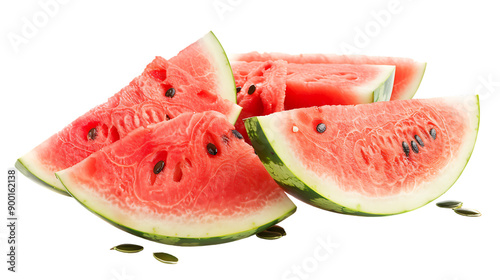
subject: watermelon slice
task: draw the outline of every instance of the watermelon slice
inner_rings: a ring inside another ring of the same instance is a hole
[[[479,123],[479,101],[477,96],[382,102],[352,106],[325,106],[291,110],[246,120],[245,124],[254,147],[264,165],[275,180],[291,194],[304,201],[321,208],[342,213],[362,215],[386,215],[406,212],[422,206],[438,197],[451,187],[461,174],[471,155],[477,135]]]
[[[285,61],[270,61],[266,62],[261,62],[253,63],[251,68],[247,67],[246,63],[239,63],[232,65],[235,82],[238,90],[237,97],[237,104],[243,108],[235,125],[236,129],[241,133],[247,143],[250,143],[243,121],[243,119],[250,117],[266,115],[284,110],[285,93],[286,83],[287,66]]]
[[[394,79],[395,67],[384,65],[364,65],[342,64],[304,64],[288,63],[287,67],[285,105],[284,103],[285,110],[315,106],[328,105],[345,105],[369,103],[380,101],[386,101],[390,100]],[[234,62],[232,65],[236,83],[238,86],[239,77],[244,76],[260,66],[261,62]]]
[[[185,113],[170,121],[154,124],[135,130],[119,141],[105,147],[72,167],[55,173],[70,193],[88,209],[117,227],[136,235],[158,242],[176,245],[206,245],[228,242],[249,236],[279,222],[293,213],[296,207],[266,171],[251,147],[234,133],[234,127],[218,112],[209,111],[201,113]]]
[[[173,118],[184,112],[200,112],[208,110],[218,111],[226,115],[231,122],[235,123],[241,108],[232,102],[223,98],[235,96],[235,88],[233,75],[222,48],[213,34],[210,33],[180,52],[179,55],[168,61],[160,57],[155,58],[146,68],[143,73],[105,103],[94,108],[80,117],[22,157],[16,162],[16,166],[21,172],[43,185],[51,187],[58,192],[65,193],[65,189],[54,175],[55,172],[69,167],[79,162],[93,153],[125,136],[130,132],[139,127]],[[181,61],[189,61],[189,67],[185,66]]]
[[[323,64],[327,63],[336,64],[355,64],[392,65],[396,66],[393,90],[391,100],[411,99],[415,94],[419,86],[424,74],[426,66],[426,62],[418,62],[408,58],[386,57],[355,55],[312,54],[293,55],[280,53],[264,53],[252,52],[244,54],[234,55],[231,60],[238,61],[245,61],[249,62],[253,61],[284,60],[290,63],[305,64]]]

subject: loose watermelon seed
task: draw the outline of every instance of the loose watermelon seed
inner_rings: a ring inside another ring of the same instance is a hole
[[[110,249],[110,250],[114,250],[125,253],[136,253],[142,251],[144,248],[142,246],[133,244],[120,244],[122,245],[118,245]]]
[[[432,128],[429,133],[430,133],[431,137],[435,140],[437,136],[437,133],[435,129],[433,128]]]
[[[256,236],[262,239],[264,239],[271,240],[281,238],[283,235],[281,233],[273,231],[269,231],[265,230],[256,234]]]
[[[436,203],[436,207],[437,206],[441,208],[450,208],[452,209],[461,208],[463,204],[462,202],[453,200],[446,200],[448,201],[444,201]]]
[[[170,254],[161,252],[157,252],[153,253],[154,258],[163,263],[172,264],[174,264],[178,262],[178,258]]]
[[[87,139],[90,140],[94,140],[97,136],[97,132],[96,128],[91,128],[93,129],[90,129],[87,135]]]
[[[265,231],[276,232],[282,235],[282,236],[286,236],[286,232],[283,227],[276,225],[274,225],[270,227],[265,230]]]
[[[479,211],[473,209],[457,208],[453,210],[456,212],[454,213],[456,213],[463,216],[474,217],[478,217],[482,215]]]
[[[176,92],[174,88],[170,88],[166,91],[165,96],[168,97],[173,98]]]
[[[417,145],[414,141],[411,141],[411,147],[412,149],[415,153],[419,153],[419,149]]]
[[[239,93],[241,91],[241,87],[236,87],[236,93]]]
[[[160,161],[156,163],[153,169],[154,174],[159,174],[164,168],[165,163],[164,161]]]
[[[207,150],[209,154],[214,156],[216,155],[218,151],[217,152],[217,147],[212,143],[208,143],[207,146]]]
[[[236,130],[232,130],[233,135],[239,139],[243,139],[243,138],[242,134],[238,131]]]
[[[256,89],[256,86],[255,85],[251,85],[248,90],[248,94],[250,95],[254,93]]]
[[[420,146],[423,147],[425,146],[422,139],[417,135],[413,136],[415,137],[415,139]]]
[[[407,142],[403,141],[402,144],[403,150],[405,153],[408,158],[410,153],[410,148]]]
[[[326,130],[326,125],[323,123],[321,123],[317,125],[316,129],[318,133],[324,133]]]

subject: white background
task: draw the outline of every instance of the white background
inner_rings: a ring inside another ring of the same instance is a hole
[[[346,216],[320,210],[297,201],[298,212],[280,224],[289,232],[286,237],[273,242],[253,237],[227,244],[204,247],[175,247],[147,241],[118,230],[90,213],[72,199],[52,192],[35,184],[20,174],[18,180],[19,227],[18,273],[6,273],[6,220],[0,224],[1,279],[116,279],[408,279],[464,280],[469,279],[499,279],[500,230],[499,139],[500,48],[498,7],[489,4],[495,1],[307,1],[202,0],[198,1],[66,1],[44,22],[42,3],[49,0],[2,1],[0,5],[1,168],[0,217],[6,217],[6,169],[14,165],[16,159],[95,105],[103,102],[131,80],[157,55],[170,57],[212,29],[229,54],[256,50],[296,53],[342,53],[349,44],[360,54],[409,57],[429,63],[416,98],[479,93],[481,101],[481,125],[474,153],[460,180],[438,200],[455,199],[464,201],[464,207],[477,208],[484,214],[478,218],[466,218],[431,204],[410,213],[388,217],[371,218]],[[145,245],[143,253],[130,255],[108,250],[113,246],[125,242]],[[10,42],[9,36],[21,35],[24,19],[39,25],[18,47]],[[158,263],[151,255],[153,251],[164,251],[178,256],[180,260],[175,266]],[[375,16],[388,13],[391,17],[377,23]],[[332,243],[328,252],[321,244]],[[216,4],[228,10],[217,12]],[[368,37],[361,41],[362,32]]]

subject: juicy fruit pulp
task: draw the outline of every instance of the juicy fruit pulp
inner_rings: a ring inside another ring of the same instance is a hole
[[[249,236],[266,228],[282,220],[294,212],[296,207],[273,180],[262,165],[251,147],[231,132],[234,128],[221,113],[209,112],[200,113],[186,113],[172,120],[137,129],[119,141],[105,147],[74,166],[56,173],[70,193],[87,208],[116,226],[139,236],[163,243],[179,245],[203,245],[227,242]],[[153,172],[158,161],[162,161],[166,164],[159,173]],[[207,148],[210,144],[216,147],[216,153],[210,153]]]
[[[479,123],[479,102],[475,95],[466,97],[395,101],[351,106],[326,106],[292,110],[246,120],[245,124],[255,149],[268,171],[288,192],[302,200],[321,208],[343,213],[365,215],[387,215],[409,211],[428,203],[442,194],[456,181],[464,168],[473,150]],[[320,124],[325,125],[318,130]]]
[[[387,57],[382,57],[358,55],[345,55],[323,54],[309,54],[293,55],[281,53],[264,53],[252,52],[250,53],[235,55],[231,58],[235,61],[244,61],[248,62],[255,61],[284,60],[290,63],[305,64],[336,64],[391,65],[396,66],[393,90],[391,96],[391,100],[398,100],[411,99],[417,91],[425,71],[426,63],[415,61],[409,58]]]
[[[302,64],[280,62],[286,64],[286,89],[284,105],[285,110],[315,106],[330,105],[345,105],[369,103],[380,101],[386,101],[390,100],[394,78],[395,66],[379,65],[326,64]],[[262,62],[234,62],[232,66],[237,87],[244,77],[253,73],[251,72],[262,66]]]
[[[234,79],[229,65],[224,63],[227,59],[222,48],[213,34],[209,33],[204,37],[191,45],[168,61],[160,57],[155,58],[146,68],[144,72],[106,102],[94,108],[74,121],[59,132],[48,139],[19,159],[16,165],[23,173],[63,193],[65,189],[53,174],[58,171],[67,168],[77,163],[96,151],[118,140],[137,128],[173,118],[184,112],[200,112],[208,110],[213,110],[224,113],[233,123],[237,118],[241,108],[220,96],[228,97],[235,95]]]

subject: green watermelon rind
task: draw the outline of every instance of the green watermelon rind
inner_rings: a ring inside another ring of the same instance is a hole
[[[15,163],[15,167],[24,175],[28,178],[42,186],[43,186],[55,192],[66,196],[70,196],[71,195],[64,190],[61,190],[51,185],[35,175],[34,174],[34,173],[30,171],[26,164],[25,165],[20,157]]]
[[[384,81],[374,90],[373,95],[373,102],[386,101],[390,101],[394,83],[395,73],[396,67],[393,67],[393,69]]]
[[[166,236],[153,233],[136,230],[109,219],[104,215],[90,208],[71,193],[61,177],[56,172],[56,177],[60,180],[62,184],[66,189],[69,195],[73,196],[80,204],[93,213],[110,224],[133,235],[156,242],[164,244],[180,246],[200,246],[221,244],[249,237],[274,225],[280,222],[295,213],[297,209],[295,205],[289,211],[277,218],[257,227],[244,231],[221,236],[197,237],[190,238],[186,237]]]
[[[393,213],[372,213],[359,211],[334,202],[319,193],[313,188],[309,186],[301,180],[287,167],[287,163],[283,161],[275,151],[272,145],[279,145],[279,143],[271,143],[266,136],[265,128],[262,127],[258,117],[254,117],[246,119],[244,121],[249,137],[256,152],[266,169],[275,180],[287,193],[304,202],[322,209],[343,214],[362,216],[384,216],[400,214],[414,210],[424,206],[436,199],[448,191],[455,183],[461,175],[470,159],[477,139],[480,119],[480,111],[479,96],[476,95],[477,115],[477,125],[475,128],[475,138],[470,153],[467,157],[462,169],[457,176],[447,188],[443,192],[432,199],[415,208]]]
[[[217,74],[219,78],[220,85],[226,86],[229,88],[222,88],[218,94],[222,97],[236,104],[237,102],[237,98],[236,87],[234,77],[230,63],[228,57],[219,40],[211,30],[208,34],[201,39],[205,45],[206,49],[211,55],[211,57],[215,60],[211,61],[216,65],[218,69]]]

